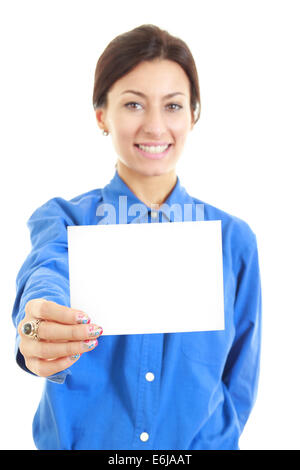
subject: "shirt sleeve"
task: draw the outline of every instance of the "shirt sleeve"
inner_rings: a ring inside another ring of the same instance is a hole
[[[261,316],[262,312],[261,291],[261,285],[258,254],[256,236],[252,233],[251,238],[240,259],[237,275],[237,283],[234,310],[235,335],[234,340],[225,365],[223,376],[223,382],[228,391],[234,406],[240,426],[240,431],[242,432],[256,399],[259,374],[261,339]]]
[[[27,221],[27,227],[29,228],[32,248],[17,275],[16,282],[16,296],[13,307],[12,318],[14,324],[16,328],[25,315],[25,305],[29,300],[37,298],[42,298],[53,301],[65,306],[70,306],[69,281],[68,256],[67,225],[74,225],[72,218],[66,214],[64,207],[65,201],[59,198],[55,198],[50,200],[36,210]],[[17,329],[16,331],[15,355],[17,363],[21,368],[34,375],[26,366],[24,359],[19,349],[20,338]],[[71,373],[69,369],[68,369],[52,376],[47,377],[47,379],[58,383],[63,383],[67,375]]]

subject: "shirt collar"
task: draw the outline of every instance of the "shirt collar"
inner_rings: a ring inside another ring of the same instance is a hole
[[[144,203],[136,196],[125,182],[119,175],[117,169],[111,181],[102,189],[102,203],[114,206],[115,209],[119,217],[123,215],[122,223],[131,223],[133,220],[138,221],[137,215],[140,211],[140,218],[147,216],[154,210]],[[158,212],[162,214],[166,221],[171,222],[183,220],[183,216],[181,215],[185,209],[185,217],[184,220],[193,220],[192,213],[194,204],[194,199],[190,196],[182,185],[179,176],[172,191],[159,209]],[[124,218],[124,204],[126,204],[126,210],[127,218]],[[123,203],[123,207],[121,211],[121,207]],[[189,216],[189,211],[192,214]]]

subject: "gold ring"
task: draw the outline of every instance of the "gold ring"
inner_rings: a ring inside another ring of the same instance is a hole
[[[24,323],[22,327],[22,331],[24,335],[29,336],[36,340],[39,340],[38,333],[38,328],[41,321],[42,320],[37,319],[36,321],[31,321]]]

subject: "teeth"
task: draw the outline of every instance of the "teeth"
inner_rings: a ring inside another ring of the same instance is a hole
[[[168,147],[168,145],[160,146],[150,146],[138,145],[141,149],[149,153],[154,153],[158,154],[159,153],[163,153]]]

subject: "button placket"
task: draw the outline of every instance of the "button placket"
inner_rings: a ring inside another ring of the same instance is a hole
[[[135,436],[133,444],[134,447],[139,447],[144,442],[141,437],[145,436],[145,431],[147,424],[145,417],[145,388],[147,385],[144,375],[144,372],[146,368],[148,352],[149,344],[149,338],[147,334],[143,335],[141,352],[140,359],[140,366],[138,386],[137,407],[135,429]],[[147,432],[148,436],[148,441],[149,435]]]
[[[141,363],[139,375],[136,418],[135,429],[135,438],[133,444],[136,448],[148,449],[152,444],[152,433],[156,428],[155,422],[157,413],[157,409],[159,405],[159,397],[160,393],[159,382],[160,371],[162,366],[163,340],[163,334],[144,334],[143,339],[141,353]]]
[[[158,222],[159,220],[159,204],[152,203],[150,207],[151,207],[151,210],[149,212],[151,220],[151,222]]]

